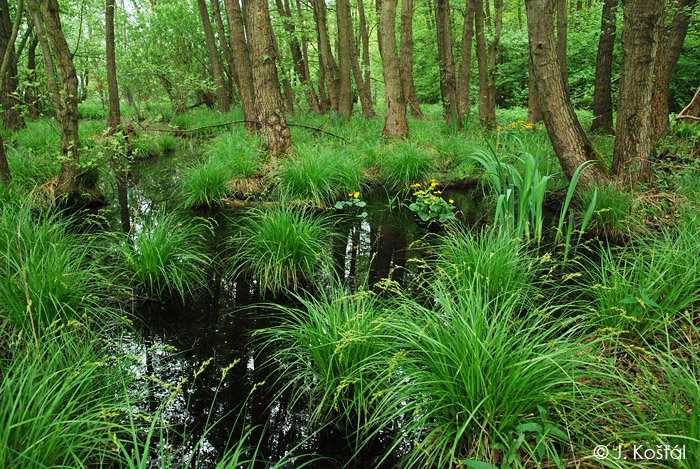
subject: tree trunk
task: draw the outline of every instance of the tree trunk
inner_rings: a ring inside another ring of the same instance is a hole
[[[337,50],[339,70],[339,92],[338,113],[346,119],[350,119],[353,107],[351,69],[351,38],[353,38],[353,31],[349,0],[336,0],[336,11],[338,34],[338,42],[339,46]],[[360,84],[358,84],[358,89],[360,88]]]
[[[14,22],[13,22],[8,35],[4,37],[6,41],[5,44],[5,49],[0,57],[0,91],[5,88],[7,81],[7,75],[10,68],[11,56],[15,56],[14,46],[20,25],[23,12],[23,1],[20,0]],[[4,140],[0,134],[0,183],[5,184],[11,182],[11,175],[4,147]],[[6,3],[3,8],[7,8]],[[9,12],[8,17],[9,20]]]
[[[308,56],[307,51],[308,49],[306,35],[302,35],[301,42],[301,50],[303,61],[303,72],[310,96],[311,104],[315,112],[319,114],[323,113],[320,100],[314,88],[310,73]],[[302,18],[301,4],[300,0],[296,0],[298,17]]]
[[[325,0],[313,0],[313,11],[316,24],[318,43],[319,64],[324,70],[325,81],[327,81],[328,97],[331,109],[335,112],[338,111],[340,88],[339,84],[340,76],[340,72],[333,56],[329,39],[327,26],[326,7]],[[327,85],[324,83],[319,83],[319,87]]]
[[[2,120],[4,128],[15,130],[25,127],[25,124],[21,114],[20,110],[15,108],[18,103],[16,96],[19,83],[18,74],[18,56],[15,50],[15,41],[17,34],[12,39],[13,27],[13,22],[11,19],[7,0],[0,0],[0,57],[7,57],[8,64],[2,92]]]
[[[47,86],[49,90],[49,95],[54,108],[58,110],[59,104],[59,87],[50,47],[43,21],[39,0],[28,0],[27,7],[30,13],[36,31],[36,35],[41,49],[45,72],[47,80]]]
[[[656,70],[652,95],[652,121],[654,140],[657,141],[665,137],[670,132],[669,117],[669,88],[674,69],[680,56],[692,13],[697,0],[674,0],[671,2],[675,11],[674,16],[668,31],[668,38],[666,39],[663,28],[659,34],[658,49],[656,61]]]
[[[380,12],[379,35],[379,47],[382,60],[382,66],[385,89],[385,123],[383,131],[383,137],[394,138],[403,138],[408,137],[409,131],[406,112],[406,103],[400,78],[398,53],[395,34],[395,23],[397,0],[382,0],[377,2]]]
[[[568,79],[567,54],[567,31],[568,27],[567,6],[567,0],[556,0],[556,18],[557,56],[563,79],[566,95],[570,94]],[[573,8],[573,2],[571,4]]]
[[[357,0],[358,13],[359,19],[358,26],[360,39],[362,44],[362,66],[364,70],[364,84],[365,92],[368,98],[368,102],[372,105],[371,82],[369,46],[369,36],[366,23],[363,0]],[[375,115],[374,109],[371,107],[371,116]]]
[[[657,46],[657,35],[662,23],[665,3],[657,0],[624,0],[622,3],[624,28],[622,37],[623,51],[616,129],[616,136],[613,157],[612,171],[624,184],[633,185],[650,181],[652,176],[651,163],[654,147],[651,123],[651,100],[654,65]]]
[[[440,86],[444,112],[446,121],[449,126],[454,126],[461,130],[462,126],[461,112],[459,108],[456,87],[455,64],[452,49],[449,0],[435,0],[435,12],[438,55],[438,59],[440,70]]]
[[[244,0],[250,43],[251,62],[253,63],[253,78],[258,121],[261,126],[267,144],[267,148],[272,158],[293,153],[293,149],[290,131],[287,124],[277,71],[272,27],[268,9],[267,0]]]
[[[494,32],[492,41],[489,48],[489,113],[492,113],[495,122],[496,94],[496,83],[497,69],[499,61],[500,49],[500,37],[502,28],[503,6],[503,0],[495,0],[494,7],[496,15],[494,26]]]
[[[492,113],[492,110],[489,105],[490,101],[489,96],[489,82],[488,59],[486,49],[485,27],[484,6],[483,0],[474,0],[475,14],[475,24],[476,46],[477,59],[479,78],[479,117],[482,125],[486,128],[496,128],[495,108]]]
[[[402,0],[401,14],[400,71],[400,76],[405,98],[408,103],[410,110],[412,116],[422,118],[423,116],[418,103],[413,76],[413,23],[414,5],[413,0]]]
[[[232,99],[234,95],[234,82],[237,86],[238,81],[237,72],[230,46],[226,39],[225,29],[222,18],[219,0],[211,0],[212,11],[221,49],[222,49],[224,58],[227,64],[229,77],[227,89]]]
[[[462,31],[461,60],[458,73],[457,90],[460,109],[462,114],[468,114],[470,105],[470,89],[471,65],[472,47],[474,32],[474,0],[467,0],[465,8],[465,18]]]
[[[260,127],[255,122],[257,118],[251,59],[248,48],[240,5],[238,0],[224,0],[225,9],[228,22],[232,52],[234,60],[237,66],[238,87],[241,98],[241,103],[246,127],[249,132],[255,131]]]
[[[28,72],[27,75],[30,81],[30,85],[25,88],[25,93],[24,100],[27,106],[29,114],[32,119],[36,119],[39,115],[39,100],[35,91],[35,83],[37,82],[36,55],[36,48],[38,45],[38,40],[35,34],[29,44],[27,59],[27,68]]]
[[[590,131],[599,130],[609,134],[613,133],[612,77],[612,68],[614,44],[616,31],[616,13],[618,0],[605,0],[603,5],[601,25],[601,34],[598,47],[596,63],[593,113],[594,117]]]
[[[607,179],[607,172],[603,158],[594,148],[584,132],[574,112],[561,72],[554,40],[554,7],[551,0],[525,0],[530,52],[532,59],[538,97],[548,135],[565,175],[570,179],[578,167],[586,161],[596,162],[582,173],[580,181],[585,185]]]
[[[372,104],[369,79],[368,77],[366,82],[362,75],[363,70],[360,66],[358,54],[358,48],[353,29],[351,20],[348,25],[348,27],[350,58],[352,68],[353,76],[358,92],[364,117],[368,119],[376,115]],[[349,1],[348,3],[348,15],[349,13]]]
[[[531,54],[528,53],[528,89],[529,93],[528,98],[528,111],[527,122],[531,124],[536,124],[543,119],[541,108],[538,96],[535,75],[532,58]]]
[[[216,96],[219,112],[226,113],[230,112],[230,104],[225,82],[213,32],[210,18],[205,0],[197,0],[198,7],[203,26],[211,65],[211,70],[213,79],[216,86]]]
[[[41,12],[46,32],[50,41],[58,67],[61,87],[56,112],[57,118],[61,131],[61,151],[62,157],[61,168],[55,192],[56,199],[69,205],[74,202],[80,197],[79,156],[78,109],[77,103],[78,89],[78,81],[72,55],[65,38],[61,24],[57,0],[41,0]]]

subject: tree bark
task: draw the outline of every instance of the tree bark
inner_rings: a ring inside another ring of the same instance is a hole
[[[482,125],[486,128],[495,128],[496,124],[495,109],[490,109],[489,88],[489,79],[488,60],[486,48],[485,27],[484,4],[483,0],[474,0],[475,14],[475,24],[476,46],[477,59],[479,78],[479,117]]]
[[[69,49],[61,24],[57,0],[41,0],[40,9],[45,29],[51,44],[59,71],[60,83],[60,91],[56,113],[61,132],[61,151],[62,157],[61,168],[55,192],[56,199],[66,204],[70,205],[80,197],[79,156],[78,109],[78,80],[72,54]],[[35,26],[40,31],[36,21]],[[31,3],[39,0],[30,0]]]
[[[401,14],[400,71],[400,76],[405,98],[408,104],[412,116],[422,118],[423,115],[421,111],[416,93],[413,75],[413,51],[414,47],[413,40],[413,23],[414,5],[413,0],[402,0]]]
[[[115,40],[114,26],[115,0],[106,0],[105,20],[106,40],[106,61],[107,67],[108,97],[108,117],[107,126],[108,132],[115,132],[120,123],[120,105],[117,78],[116,67]]]
[[[18,74],[18,55],[15,50],[15,43],[17,32],[14,32],[14,37],[12,37],[14,23],[11,19],[7,0],[0,0],[0,57],[6,58],[7,62],[6,76],[4,78],[4,86],[2,89],[2,117],[3,127],[7,129],[17,130],[26,126],[19,110],[14,107],[18,102],[16,95],[19,83]]]
[[[618,0],[605,0],[603,5],[601,25],[601,34],[598,47],[596,63],[593,113],[594,117],[590,131],[599,130],[609,134],[613,133],[612,76],[612,68],[614,44],[616,31],[616,13]]]
[[[385,89],[385,123],[383,131],[383,137],[392,138],[403,138],[408,137],[409,131],[406,112],[406,103],[400,78],[398,53],[395,34],[395,23],[397,0],[380,0],[378,4],[380,12],[379,41]]]
[[[551,0],[525,0],[530,52],[532,59],[537,91],[546,128],[552,145],[566,176],[570,179],[578,167],[587,161],[594,161],[594,164],[582,173],[580,181],[584,185],[607,179],[607,172],[603,158],[595,149],[584,132],[576,116],[564,83],[557,57],[554,32],[554,7]]]
[[[498,67],[500,51],[500,37],[502,28],[503,6],[503,0],[495,0],[494,7],[496,15],[494,23],[494,31],[493,38],[490,44],[489,51],[489,113],[493,115],[494,123],[495,121],[496,95],[497,94],[496,85],[497,67]]]
[[[440,86],[444,112],[446,121],[449,126],[454,126],[461,130],[462,126],[462,121],[457,94],[454,57],[452,51],[450,16],[449,17],[450,9],[449,0],[435,0],[435,12],[438,54],[438,58],[440,70]]]
[[[624,29],[622,39],[623,51],[616,129],[616,136],[613,156],[612,171],[620,181],[628,185],[648,182],[652,179],[651,164],[654,148],[651,124],[651,99],[654,64],[657,47],[657,35],[662,23],[665,3],[657,0],[622,0]]]
[[[331,108],[334,112],[338,112],[339,107],[340,91],[339,80],[340,82],[340,72],[332,53],[328,32],[325,0],[313,0],[313,11],[316,24],[318,43],[319,64],[324,70],[324,78],[327,83],[327,94]],[[319,83],[319,88],[326,85],[325,83]]]
[[[231,49],[227,41],[226,36],[225,29],[222,18],[219,0],[211,0],[212,11],[221,49],[228,68],[228,84],[227,89],[232,99],[234,96],[234,82],[237,86],[238,81],[237,72]]]
[[[348,29],[350,58],[353,76],[358,92],[364,117],[368,119],[372,117],[376,114],[373,108],[371,97],[369,78],[365,81],[362,74],[363,70],[360,66],[358,52],[358,45],[355,38],[354,31],[351,20],[348,25]],[[349,1],[348,4],[348,15],[350,15],[349,8]]]
[[[225,7],[229,30],[232,52],[234,60],[237,66],[238,87],[241,98],[241,102],[246,128],[250,133],[256,131],[260,126],[254,122],[257,120],[255,97],[251,60],[246,39],[242,14],[239,2],[238,0],[224,0]]]
[[[473,0],[467,0],[465,8],[465,17],[462,30],[461,61],[458,72],[457,88],[458,98],[460,109],[463,115],[469,113],[470,101],[470,89],[471,66],[472,46],[474,34],[474,19],[475,13]]]
[[[30,13],[36,31],[36,35],[41,49],[45,72],[47,80],[47,86],[49,90],[49,95],[54,108],[58,110],[59,104],[59,87],[50,47],[43,21],[39,0],[28,0],[27,7]]]
[[[256,107],[257,107],[257,119],[261,126],[267,144],[267,148],[272,158],[293,154],[293,149],[290,131],[287,124],[277,71],[272,27],[268,8],[267,0],[244,0],[247,21],[250,41],[250,47]]]
[[[29,110],[29,114],[32,119],[36,119],[39,115],[39,100],[35,91],[35,84],[37,80],[36,73],[37,73],[36,64],[36,48],[38,45],[38,40],[35,34],[29,44],[27,59],[27,64],[28,76],[31,84],[25,88],[25,94],[24,99]]]
[[[570,94],[568,78],[567,55],[567,31],[568,27],[567,6],[567,0],[556,0],[556,10],[557,56],[562,75],[566,93]],[[571,5],[573,9],[573,1]]]
[[[11,64],[12,56],[15,56],[14,46],[20,25],[23,12],[23,1],[20,0],[17,11],[16,16],[9,33],[5,38],[5,49],[0,57],[0,90],[4,90],[7,82],[7,75]],[[4,140],[0,134],[0,183],[6,184],[11,181],[11,174],[4,147]],[[7,9],[7,3],[2,8]],[[4,11],[7,15],[9,20],[9,13]]]
[[[353,38],[353,31],[349,0],[336,0],[336,11],[338,34],[338,48],[337,52],[339,71],[339,92],[338,113],[346,119],[350,119],[353,107],[351,69],[351,38]],[[358,83],[358,89],[361,87]]]
[[[364,91],[366,94],[370,105],[372,104],[371,81],[369,47],[369,36],[366,23],[363,0],[357,0],[358,14],[358,27],[360,39],[362,46],[362,67],[364,70]],[[372,106],[370,117],[376,115]]]
[[[528,89],[529,93],[528,98],[528,110],[527,123],[536,124],[544,118],[542,113],[537,90],[534,68],[531,54],[528,53]]]
[[[656,60],[655,75],[652,96],[652,121],[654,140],[657,141],[665,137],[670,132],[669,115],[669,87],[674,70],[681,53],[693,10],[698,0],[672,0],[671,4],[674,8],[675,12],[668,31],[667,39],[662,28],[659,34],[659,42]]]
[[[216,96],[219,112],[226,113],[230,112],[230,103],[221,65],[219,58],[210,18],[205,0],[197,0],[197,3],[204,31],[210,60],[212,77],[216,87]]]

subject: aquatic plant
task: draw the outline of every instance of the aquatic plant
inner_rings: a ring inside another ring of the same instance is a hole
[[[434,170],[434,159],[430,153],[413,142],[407,141],[393,142],[391,147],[384,153],[380,162],[380,168],[383,177],[392,188],[399,189],[407,188],[413,183],[426,181],[432,177]]]
[[[306,294],[294,296],[298,306],[272,305],[282,320],[279,325],[263,331],[260,337],[265,344],[274,344],[275,352],[268,365],[282,372],[279,379],[282,383],[279,394],[292,390],[291,407],[307,399],[310,424],[314,427],[330,422],[337,427],[346,429],[353,439],[359,440],[359,434],[369,432],[366,426],[375,410],[373,403],[378,400],[375,394],[378,377],[386,375],[387,362],[383,360],[391,346],[385,339],[389,311],[384,309],[376,294],[364,289],[346,296],[343,286],[337,284],[318,298]]]
[[[70,228],[71,220],[50,212],[34,212],[29,204],[5,203],[0,208],[0,308],[3,317],[13,327],[23,330],[29,336],[40,337],[44,329],[54,321],[65,322],[79,318],[85,314],[105,310],[99,305],[109,286],[99,261],[105,254],[97,238],[75,233]]]
[[[491,467],[479,462],[487,461],[509,468],[517,459],[539,461],[546,457],[551,460],[560,460],[559,444],[568,440],[565,423],[554,407],[581,398],[576,392],[575,381],[583,365],[576,357],[582,349],[572,337],[576,328],[565,319],[555,319],[550,308],[540,308],[523,317],[515,295],[498,302],[490,300],[477,286],[459,293],[459,298],[454,298],[452,291],[434,282],[435,307],[427,308],[410,301],[399,301],[393,310],[389,334],[396,361],[395,372],[382,377],[389,389],[379,398],[381,411],[373,415],[368,425],[386,428],[392,422],[401,421],[399,436],[392,448],[411,446],[412,450],[402,463],[402,467],[449,467],[454,461],[473,461],[472,467]]]
[[[257,280],[261,291],[269,291],[274,294],[278,293],[284,288],[295,289],[302,279],[310,280],[321,269],[331,265],[332,259],[328,249],[331,238],[327,219],[313,216],[312,212],[306,209],[281,203],[265,210],[256,209],[249,212],[239,227],[239,233],[232,240],[232,248],[234,252],[228,274],[234,276],[240,273],[248,274]]]
[[[186,296],[192,294],[207,283],[206,268],[211,264],[211,259],[206,253],[205,242],[207,233],[212,229],[210,222],[204,219],[197,219],[192,223],[184,223],[179,220],[177,212],[166,214],[160,212],[152,217],[133,224],[139,228],[131,232],[131,237],[121,236],[116,247],[122,262],[124,273],[129,283],[150,298],[162,298],[178,295],[184,301]]]
[[[413,194],[417,200],[409,205],[409,209],[418,215],[421,220],[425,222],[436,222],[443,223],[454,219],[454,200],[445,201],[441,196],[442,192],[436,189],[437,184],[433,178],[423,189],[419,182],[409,186],[415,190]]]
[[[359,184],[362,172],[361,166],[344,160],[340,155],[332,150],[323,150],[313,147],[302,147],[297,149],[298,154],[297,158],[288,158],[281,162],[276,174],[280,182],[280,188],[286,198],[305,201],[315,206],[325,207],[330,204],[344,193],[353,192],[360,189]]]
[[[217,159],[211,158],[205,161],[200,162],[186,169],[183,178],[183,190],[185,198],[184,203],[185,207],[200,207],[204,206],[211,207],[219,205],[228,192],[228,182],[231,176],[231,172],[228,166]]]

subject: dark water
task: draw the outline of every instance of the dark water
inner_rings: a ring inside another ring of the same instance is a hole
[[[353,454],[341,431],[329,427],[313,434],[307,429],[308,402],[299,402],[292,408],[286,395],[276,398],[280,389],[274,370],[266,366],[271,351],[253,340],[255,331],[272,326],[276,320],[264,306],[253,306],[263,301],[292,304],[294,299],[261,297],[256,282],[246,279],[224,280],[218,272],[211,272],[210,290],[183,304],[179,301],[168,303],[149,302],[136,304],[135,314],[143,323],[136,337],[126,342],[125,351],[139,359],[132,372],[137,378],[132,388],[133,406],[152,415],[160,410],[168,426],[166,439],[177,462],[195,457],[200,467],[215,467],[227,448],[239,441],[247,430],[252,430],[246,443],[259,447],[260,458],[273,463],[286,455],[316,454],[325,458],[306,467],[371,467],[391,441],[391,435],[385,435],[361,454]],[[382,192],[362,195],[368,203],[366,220],[351,214],[336,217],[335,229],[337,236],[332,247],[336,273],[350,291],[366,283],[371,286],[388,277],[410,291],[412,282],[421,272],[422,260],[431,255],[428,244],[435,237],[404,207],[391,207],[386,194]],[[170,209],[178,199],[178,180],[187,157],[166,157],[142,163],[132,171],[133,183],[129,189],[129,204],[141,216],[147,216],[155,210]],[[484,206],[475,205],[473,201],[481,198],[479,193],[447,193],[470,221],[483,216]],[[222,210],[212,215],[217,221],[217,234],[212,241],[211,251],[219,250],[229,228]],[[107,211],[114,228],[118,230],[118,208],[112,207]],[[244,217],[244,212],[228,212],[229,218]],[[322,289],[326,280],[317,277],[313,283]],[[301,457],[288,465],[294,467],[309,459]],[[160,466],[163,462],[153,459],[153,467]],[[132,229],[138,230],[140,225],[136,220]],[[387,467],[392,465],[392,458],[388,458]]]

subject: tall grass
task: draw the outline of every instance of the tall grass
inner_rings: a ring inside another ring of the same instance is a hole
[[[312,205],[324,207],[329,205],[343,194],[359,190],[362,172],[362,168],[355,160],[342,157],[340,152],[309,147],[301,147],[297,149],[298,156],[294,158],[288,158],[281,162],[276,174],[280,181],[281,188],[286,197],[308,202]]]
[[[261,162],[261,158],[258,150],[258,146],[248,138],[241,129],[241,132],[228,132],[214,138],[210,144],[210,149],[211,160],[226,167],[231,176],[237,178],[251,178],[258,172]]]
[[[184,205],[187,207],[200,207],[204,206],[211,207],[219,205],[222,199],[227,195],[228,189],[228,182],[231,176],[231,171],[229,167],[220,160],[212,158],[208,160],[192,166],[185,170],[183,188],[185,198]]]
[[[252,210],[240,225],[240,232],[231,242],[235,254],[231,260],[230,274],[247,273],[257,280],[261,291],[268,290],[274,294],[285,288],[295,289],[302,280],[312,280],[315,274],[333,263],[329,250],[331,235],[328,220],[324,218],[317,218],[307,209],[281,204],[265,210]]]
[[[207,280],[206,271],[212,260],[206,253],[205,243],[206,237],[212,228],[209,222],[200,218],[191,223],[184,223],[179,220],[176,211],[166,215],[161,212],[152,217],[135,224],[138,228],[132,233],[133,237],[121,236],[116,248],[122,263],[125,276],[130,284],[149,298],[165,298],[178,295],[184,303],[186,295],[192,295],[198,289],[206,285]]]
[[[96,238],[72,232],[69,220],[50,213],[34,213],[28,204],[21,206],[10,202],[0,207],[0,301],[0,309],[9,323],[30,335],[41,336],[44,330],[55,321],[70,321],[81,317],[84,313],[104,310],[100,306],[109,287],[104,270],[100,264],[105,252]]]
[[[380,163],[381,172],[383,177],[392,188],[399,189],[407,188],[413,183],[427,181],[433,175],[435,163],[433,156],[425,149],[410,141],[400,141],[393,144],[384,154]]]

